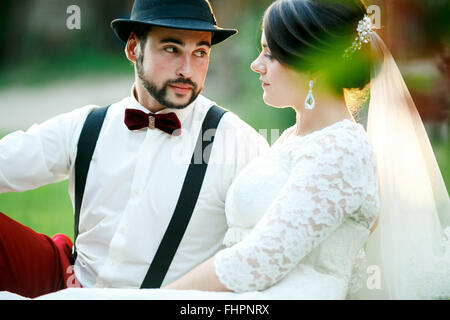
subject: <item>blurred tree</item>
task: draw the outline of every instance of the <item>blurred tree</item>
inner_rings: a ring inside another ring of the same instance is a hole
[[[123,46],[119,40],[112,36],[110,24],[113,19],[120,18],[129,18],[129,17],[133,4],[133,0],[119,0],[99,1],[92,1],[92,11],[98,13],[95,17],[95,21],[93,23],[93,28],[96,32],[93,33],[95,39],[100,47],[111,50],[117,50],[118,46]]]
[[[9,19],[8,19],[11,8],[12,0],[5,0],[0,2],[0,68],[2,67],[6,57],[6,49]]]
[[[26,17],[22,13],[27,11],[28,2],[22,2],[10,0],[3,0],[0,4],[0,66],[3,67],[10,62],[15,62],[15,59],[20,56],[23,40],[23,35],[25,31],[24,24]]]

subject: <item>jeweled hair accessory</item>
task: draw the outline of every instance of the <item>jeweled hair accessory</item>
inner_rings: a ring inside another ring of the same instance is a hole
[[[355,39],[355,40],[350,47],[346,49],[343,55],[344,60],[345,59],[350,59],[351,57],[356,51],[361,49],[362,45],[366,44],[370,42],[370,36],[374,31],[373,29],[374,27],[372,23],[371,18],[367,15],[365,15],[363,19],[359,21],[357,29],[358,35]]]

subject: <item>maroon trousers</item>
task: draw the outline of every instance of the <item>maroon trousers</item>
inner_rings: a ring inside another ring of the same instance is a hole
[[[69,260],[71,256],[72,242],[70,238],[62,234],[58,234],[50,238],[43,234],[38,233],[27,227],[11,219],[0,212],[0,291],[8,291],[24,296],[33,298],[45,294],[57,291],[69,287],[79,287]]]

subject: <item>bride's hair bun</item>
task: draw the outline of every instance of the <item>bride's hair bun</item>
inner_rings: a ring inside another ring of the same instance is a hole
[[[265,12],[263,23],[264,32],[268,46],[273,57],[283,64],[288,65],[302,72],[314,72],[321,71],[328,83],[336,92],[341,93],[343,88],[356,88],[363,89],[370,79],[371,58],[369,44],[364,46],[349,59],[343,59],[344,51],[351,46],[357,35],[358,22],[363,19],[366,12],[366,6],[359,0],[277,0]]]

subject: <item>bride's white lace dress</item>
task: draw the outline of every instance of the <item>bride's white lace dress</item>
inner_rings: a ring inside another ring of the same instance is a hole
[[[93,298],[201,299],[345,299],[348,293],[353,269],[359,253],[367,239],[377,218],[379,206],[377,173],[374,154],[363,127],[349,120],[344,120],[302,137],[289,134],[288,129],[267,154],[256,159],[237,176],[228,193],[226,203],[226,212],[229,229],[224,238],[225,248],[217,253],[215,260],[215,268],[221,282],[235,293],[216,292],[159,290],[129,290],[69,289],[46,296],[50,298]]]
[[[219,252],[215,260],[216,271],[222,283],[235,292],[260,291],[275,299],[344,299],[348,291],[353,269],[359,252],[368,238],[371,229],[377,218],[379,206],[377,173],[374,154],[363,127],[349,120],[344,120],[303,137],[281,137],[282,143],[275,144],[266,155],[255,160],[241,172],[229,190],[226,205],[226,211],[229,228],[224,241],[228,248]]]

